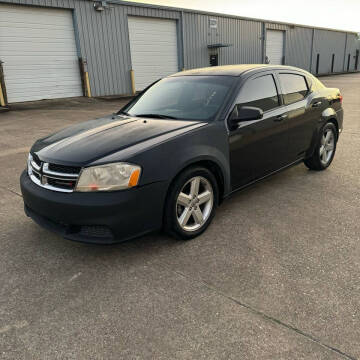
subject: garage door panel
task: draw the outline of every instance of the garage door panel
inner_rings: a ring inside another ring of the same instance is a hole
[[[135,84],[136,90],[141,90],[153,82],[160,78],[179,71],[178,63],[177,36],[176,20],[136,17],[128,17],[130,47],[131,53],[132,67],[134,71],[135,79]]]
[[[274,30],[269,30],[269,28],[266,32],[266,55],[268,58],[271,64],[281,65],[283,63],[284,47],[284,31]]]
[[[72,11],[66,10],[0,4],[0,53],[1,59],[4,63],[4,72],[9,103],[15,102],[78,96],[82,96],[82,89],[73,23]]]
[[[45,28],[46,29],[33,29],[29,30],[26,28],[13,28],[11,33],[7,31],[11,27],[10,23],[6,30],[4,26],[0,26],[0,32],[8,38],[8,42],[13,41],[23,41],[26,39],[31,39],[38,40],[42,42],[49,42],[49,39],[57,39],[57,41],[70,42],[71,45],[74,38],[74,33],[67,31],[63,31],[60,29],[53,29],[49,30]]]
[[[72,18],[66,17],[63,16],[63,12],[68,10],[64,10],[52,9],[46,8],[16,5],[7,4],[2,7],[1,13],[4,14],[4,21],[11,21],[17,23],[22,23],[21,18],[27,17],[31,16],[27,22],[31,25],[35,24],[48,25],[52,26],[55,25],[67,27],[72,24]],[[48,13],[51,12],[51,14]]]
[[[25,54],[25,56],[28,54],[32,54],[32,56],[38,56],[49,55],[49,51],[51,54],[56,53],[73,56],[76,49],[68,46],[68,44],[60,42],[55,44],[53,43],[41,43],[39,42],[34,45],[28,42],[27,43],[21,42],[8,43],[9,44],[5,50],[1,51],[1,55],[5,55],[13,56]]]

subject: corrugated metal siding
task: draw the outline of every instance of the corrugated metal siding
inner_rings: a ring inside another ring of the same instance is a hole
[[[219,43],[230,44],[230,47],[221,48],[218,50],[219,58],[219,65],[246,63],[257,63],[262,62],[262,57],[261,22],[247,21],[229,18],[188,13],[184,13],[184,67],[188,69],[200,67],[209,66],[209,58],[210,52],[206,45]],[[209,23],[210,19],[217,19],[217,28],[210,28]]]
[[[271,23],[267,22],[265,24],[266,29],[279,30],[288,30],[289,28],[289,26],[284,24]]]
[[[130,73],[131,63],[127,19],[127,14],[135,15],[177,19],[180,17],[180,12],[170,11],[165,10],[132,6],[122,6],[112,4],[109,8],[102,12],[95,12],[93,6],[93,2],[89,1],[63,0],[1,0],[1,2],[28,5],[32,5],[74,9],[74,13],[81,56],[87,60],[91,88],[93,96],[102,96],[120,94],[127,94],[131,93]]]
[[[334,72],[342,72],[344,67],[344,55],[345,49],[346,33],[337,32],[333,31],[323,30],[316,29],[314,36],[314,48],[312,69],[314,73],[316,69],[316,62],[317,54],[320,54],[319,65],[319,74],[324,74],[331,73],[332,54],[335,54]]]
[[[355,67],[356,51],[360,49],[360,42],[355,34],[347,34],[345,56],[344,67],[343,71],[347,71],[348,59],[349,54],[350,56],[349,71],[355,71]],[[359,63],[358,67],[360,67],[360,60],[359,58]]]
[[[286,32],[285,49],[285,64],[294,66],[310,71],[311,59],[312,36],[313,30],[308,28],[296,27],[288,29]]]
[[[218,49],[220,64],[249,63],[262,63],[264,43],[262,39],[262,27],[286,31],[285,54],[285,64],[293,65],[306,69],[310,69],[311,46],[312,41],[311,28],[307,28],[232,17],[157,7],[123,4],[109,3],[109,8],[102,12],[94,11],[93,2],[85,0],[0,0],[0,2],[8,3],[73,9],[79,54],[88,61],[88,68],[93,96],[124,94],[129,94],[131,90],[130,75],[131,63],[127,15],[158,17],[172,19],[178,19],[178,38],[179,60],[180,67],[191,68],[209,66],[209,52],[207,45],[213,43],[228,43],[234,46],[227,48]],[[360,42],[356,40],[354,35],[349,33],[346,43],[346,33],[327,30],[315,29],[314,46],[311,70],[315,73],[316,61],[316,54],[320,52],[320,73],[328,73],[331,69],[331,55],[335,53],[334,71],[344,71],[346,67],[346,56],[345,49],[352,54],[350,70],[354,70],[354,56],[356,51],[360,46]],[[218,29],[209,29],[209,18],[218,18]]]
[[[210,29],[208,27],[208,17],[199,15],[198,14],[184,13],[183,22],[184,44],[184,68],[188,69],[200,67],[209,66],[209,61],[207,45],[212,42]]]
[[[232,19],[221,17],[218,22],[218,34],[217,38],[220,43],[231,44],[231,47],[219,49],[219,65],[246,63],[262,63],[262,24],[259,22],[239,20],[237,19]]]

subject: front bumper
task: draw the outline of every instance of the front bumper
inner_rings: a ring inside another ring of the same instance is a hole
[[[162,224],[163,210],[167,186],[163,181],[132,189],[122,191],[110,192],[82,193],[78,192],[64,193],[49,190],[41,187],[32,182],[25,171],[21,174],[20,182],[25,208],[25,213],[40,225],[68,239],[77,241],[108,244],[123,241],[161,228]]]

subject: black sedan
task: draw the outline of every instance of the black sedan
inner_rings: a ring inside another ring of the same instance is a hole
[[[33,146],[29,155],[27,167],[20,179],[26,214],[39,224],[72,240],[102,243],[110,243],[127,239],[162,228],[177,238],[190,239],[202,233],[209,225],[220,202],[233,192],[290,166],[303,162],[311,170],[325,170],[332,162],[343,123],[342,97],[338,89],[327,88],[316,78],[304,70],[286,66],[252,65],[236,65],[191,70],[175,74],[152,84],[116,114],[76,125],[39,140]]]

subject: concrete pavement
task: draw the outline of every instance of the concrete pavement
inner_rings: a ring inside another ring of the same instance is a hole
[[[360,73],[321,78],[327,86],[340,88],[344,97],[345,121],[334,162],[328,170],[320,173],[308,171],[304,165],[296,166],[233,196],[222,204],[210,228],[201,237],[189,242],[179,242],[158,233],[113,246],[100,247],[70,242],[40,228],[24,215],[18,180],[20,172],[24,168],[29,147],[38,138],[68,125],[115,111],[120,107],[120,100],[78,99],[20,106],[10,112],[0,114],[0,305],[0,357],[4,359],[353,359],[360,358],[360,136]]]

